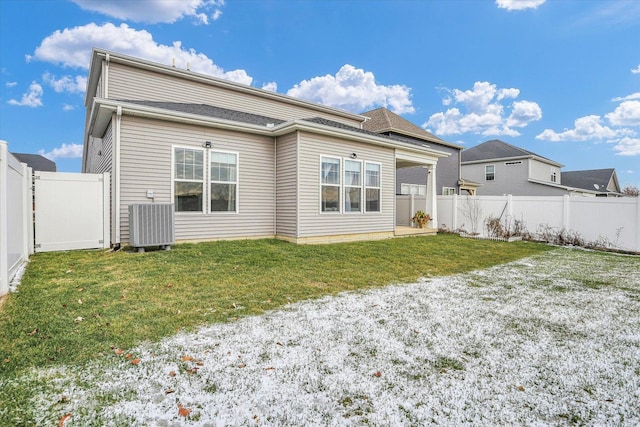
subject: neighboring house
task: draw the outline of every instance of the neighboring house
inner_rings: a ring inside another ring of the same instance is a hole
[[[482,184],[476,194],[481,195],[501,195],[508,194],[520,196],[544,196],[568,194],[574,196],[592,196],[602,197],[622,195],[614,169],[587,171],[561,172],[563,165],[533,152],[517,147],[499,140],[490,140],[468,149],[462,151],[462,175]]]
[[[436,169],[437,195],[443,195],[459,194],[462,190],[473,194],[478,185],[472,182],[460,179],[460,153],[463,146],[444,141],[436,136],[383,107],[362,113],[370,119],[363,123],[363,128],[370,131],[386,135],[393,139],[446,152],[450,156],[440,160]],[[396,177],[396,194],[416,194],[425,195],[428,184],[428,172],[425,168],[412,166],[404,167],[398,163]]]
[[[574,188],[593,191],[597,197],[623,196],[616,173],[614,168],[587,170],[561,172],[561,181],[563,185]]]
[[[26,163],[28,167],[32,168],[33,171],[56,172],[56,163],[40,155],[34,154],[16,153],[12,153],[15,158],[22,163]]]
[[[362,129],[367,117],[240,84],[99,49],[93,49],[85,101],[86,117],[82,172],[111,173],[111,243],[116,246],[129,241],[128,208],[130,204],[173,201],[175,208],[175,233],[177,241],[275,237],[301,243],[387,238],[396,235],[395,190],[396,168],[417,165],[434,171],[439,160],[448,156],[447,152],[396,139]],[[427,189],[428,208],[434,217],[437,213],[436,180]]]

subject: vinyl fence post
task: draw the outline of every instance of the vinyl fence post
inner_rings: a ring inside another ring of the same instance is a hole
[[[458,211],[458,198],[457,194],[453,194],[452,205],[452,221],[451,230],[456,230],[458,227],[457,223]]]
[[[636,232],[635,247],[635,251],[640,252],[640,196],[636,198]]]
[[[6,141],[0,141],[0,296],[7,294],[9,290],[8,279],[8,221],[7,202],[8,180],[8,150]]]
[[[410,194],[410,218],[412,217],[415,212],[414,199],[414,193]]]
[[[563,209],[562,228],[566,230],[570,229],[570,196],[565,194],[564,196],[563,194]]]
[[[22,169],[22,193],[23,207],[22,212],[23,216],[22,221],[22,251],[21,258],[23,262],[28,261],[29,255],[29,225],[33,218],[28,216],[30,211],[29,206],[33,201],[29,197],[30,193],[29,189],[31,168],[28,168],[26,163],[21,163]]]

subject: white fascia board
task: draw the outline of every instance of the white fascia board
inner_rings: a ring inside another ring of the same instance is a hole
[[[529,178],[528,181],[532,183],[549,186],[554,188],[563,189],[569,192],[576,192],[592,194],[601,194],[602,192],[595,191],[574,187],[565,186],[563,185]]]
[[[391,148],[404,150],[416,153],[428,154],[436,158],[449,157],[450,153],[418,146],[411,144],[389,139],[384,137],[366,134],[361,133],[302,120],[296,120],[294,121],[286,122],[274,127],[273,130],[275,136],[281,136],[294,130],[307,131],[324,135],[338,137],[343,139]]]
[[[92,118],[90,122],[90,134],[96,137],[101,137],[105,130],[112,113],[120,106],[124,115],[129,115],[196,125],[234,130],[270,136],[273,134],[272,128],[268,128],[258,125],[246,124],[238,122],[169,110],[137,104],[100,98],[95,98],[94,103],[97,107],[92,108]]]
[[[451,142],[445,141],[436,136],[432,137],[402,130],[397,129],[392,127],[387,127],[374,132],[380,133],[391,132],[404,136],[421,140],[426,142],[435,143],[454,148],[461,150],[465,148],[463,145],[457,144]]]
[[[302,100],[298,98],[261,89],[212,76],[192,71],[164,65],[111,51],[99,49],[94,49],[94,55],[105,57],[108,53],[111,62],[120,63],[165,74],[175,75],[181,78],[227,88],[236,91],[247,93],[261,97],[288,103],[319,111],[327,112],[361,122],[361,123],[368,119],[366,116],[360,115],[324,105]]]
[[[92,107],[89,134],[95,137],[102,137],[111,118],[112,112],[116,111],[117,107],[121,105],[123,114],[177,122],[249,133],[275,137],[283,135],[297,130],[310,132],[354,141],[397,149],[431,156],[435,158],[449,157],[450,153],[417,146],[377,136],[364,134],[357,132],[301,120],[285,122],[271,128],[265,126],[243,123],[153,107],[137,104],[100,98],[96,98]]]
[[[88,107],[91,99],[95,96],[97,89],[97,84],[100,76],[102,72],[102,68],[101,64],[102,60],[105,56],[104,54],[100,54],[98,50],[94,48],[92,52],[91,60],[89,66],[89,73],[87,81],[87,86],[85,94],[85,99],[84,103],[85,107]]]

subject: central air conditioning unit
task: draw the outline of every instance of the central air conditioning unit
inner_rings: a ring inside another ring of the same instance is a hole
[[[174,220],[174,203],[149,203],[147,204],[135,204],[129,205],[129,244],[140,252],[145,252],[144,247],[157,246],[164,250],[170,250],[170,245],[175,243]]]

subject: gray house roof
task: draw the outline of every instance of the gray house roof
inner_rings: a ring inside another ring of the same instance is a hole
[[[264,116],[203,104],[180,103],[174,102],[148,101],[134,100],[118,100],[124,102],[175,111],[215,118],[249,124],[264,126],[271,124],[277,125],[286,122],[283,120],[277,119]],[[348,125],[331,120],[318,117],[301,119],[309,122],[323,125],[386,139],[395,139],[386,135]]]
[[[259,115],[203,104],[182,103],[172,102],[149,101],[131,100],[119,100],[124,102],[186,113],[216,118],[244,123],[265,126],[271,123],[275,125],[284,123],[284,120],[277,119]]]
[[[382,107],[367,112],[361,113],[362,115],[371,118],[363,123],[363,129],[380,134],[387,134],[392,138],[394,133],[425,141],[432,142],[460,149],[462,146],[445,141],[387,109]],[[401,139],[404,141],[408,141],[408,139]]]
[[[615,171],[612,167],[607,169],[586,170],[561,172],[561,181],[563,185],[582,189],[605,193],[611,192],[619,194],[621,192]]]
[[[461,159],[462,163],[479,162],[487,160],[517,158],[529,158],[533,157],[538,158],[562,168],[562,165],[556,162],[538,154],[510,144],[500,140],[490,140],[473,147],[463,150],[461,154]]]
[[[36,154],[15,153],[11,153],[17,160],[23,163],[26,163],[28,167],[32,168],[33,171],[56,172],[56,163],[48,159],[43,156]]]

